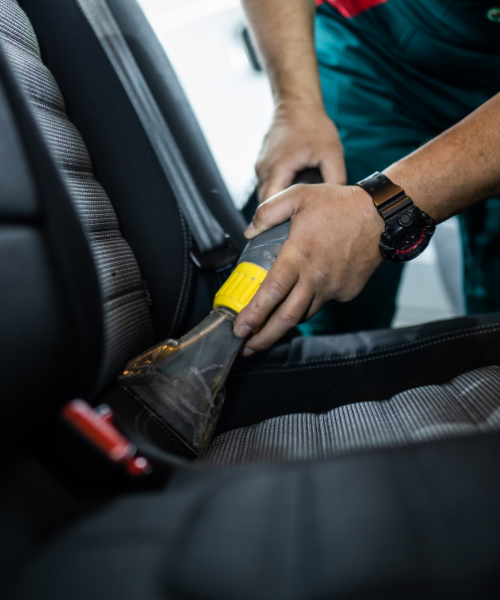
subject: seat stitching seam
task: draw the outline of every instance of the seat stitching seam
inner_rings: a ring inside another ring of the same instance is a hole
[[[417,346],[424,342],[437,341],[448,341],[452,339],[456,339],[456,337],[450,337],[450,334],[461,332],[471,332],[466,335],[457,337],[466,337],[471,334],[476,333],[485,333],[497,331],[500,327],[500,325],[494,325],[480,326],[471,328],[459,329],[449,332],[440,334],[412,342],[390,346],[384,349],[375,350],[364,354],[352,354],[341,358],[335,359],[324,358],[322,359],[317,358],[308,360],[289,362],[287,366],[311,364],[314,363],[323,363],[340,362],[348,359],[362,357],[367,357],[389,351],[408,347],[416,345]],[[273,366],[273,363],[265,363],[257,367]],[[239,367],[243,371],[246,367]],[[237,372],[238,367],[233,371]]]
[[[326,358],[322,364],[316,364],[298,363],[300,367],[290,368],[284,366],[280,368],[262,370],[246,371],[234,374],[233,377],[240,375],[248,375],[269,373],[278,372],[291,372],[309,369],[320,368],[330,366],[332,367],[357,364],[407,353],[443,342],[464,338],[485,333],[489,333],[500,330],[500,325],[487,331],[481,331],[453,336],[443,340],[435,340],[424,344],[420,344],[412,348],[407,348],[401,351],[393,352],[389,352],[375,356],[371,356],[365,355],[365,357],[355,360],[345,361],[345,359],[339,359],[334,361],[326,362]]]

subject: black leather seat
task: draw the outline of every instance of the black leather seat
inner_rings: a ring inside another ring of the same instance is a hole
[[[210,308],[210,280],[194,269],[187,256],[191,241],[169,186],[130,103],[75,0],[0,0],[0,122],[5,133],[0,140],[0,245],[7,260],[0,261],[2,333],[1,366],[2,441],[7,457],[0,476],[1,571],[6,597],[28,599],[170,599],[461,598],[497,598],[500,590],[500,460],[500,373],[500,315],[480,315],[404,329],[319,338],[297,338],[234,366],[227,388],[227,399],[214,446],[194,464],[159,450],[157,458],[169,472],[135,487],[111,484],[105,470],[103,487],[87,476],[94,463],[79,460],[53,426],[61,405],[80,395],[96,405],[107,397],[120,363],[151,343],[186,331]],[[133,0],[106,0],[151,88],[206,201],[236,243],[243,243],[241,216],[235,211],[167,60]],[[70,481],[84,481],[77,492]]]
[[[233,599],[386,598],[498,598],[499,533],[498,510],[500,499],[498,472],[499,434],[489,434],[307,463],[225,468],[188,468],[176,470],[163,491],[126,497],[66,531],[38,555],[23,573],[13,598],[95,600],[124,599]]]

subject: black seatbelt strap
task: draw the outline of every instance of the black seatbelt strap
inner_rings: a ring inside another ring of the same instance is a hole
[[[186,220],[198,248],[190,252],[196,265],[207,270],[218,271],[231,265],[237,257],[238,253],[231,241],[211,212],[203,199],[168,126],[105,0],[75,0],[99,41],[123,87],[148,137],[166,177],[170,184],[179,207]]]

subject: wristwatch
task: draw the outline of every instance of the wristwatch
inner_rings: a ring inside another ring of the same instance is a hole
[[[395,184],[381,172],[376,172],[365,179],[356,184],[370,194],[379,213],[386,223],[385,231],[381,235],[381,239],[379,247],[382,255],[385,259],[400,263],[409,261],[421,254],[428,245],[435,230],[435,221],[417,207],[401,187]]]

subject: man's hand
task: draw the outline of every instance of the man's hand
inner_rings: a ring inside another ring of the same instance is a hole
[[[327,300],[343,302],[353,299],[361,290],[382,259],[379,249],[380,236],[386,226],[368,193],[358,187],[324,184],[293,186],[262,203],[245,234],[247,239],[288,220],[292,220],[289,236],[258,292],[236,319],[234,330],[237,337],[245,337],[265,323],[261,330],[248,340],[244,355],[268,348],[287,331],[302,320],[312,317]],[[453,127],[384,171],[391,180],[405,189],[417,206],[435,219],[438,223],[472,206],[477,202],[500,194],[500,92]]]
[[[253,37],[269,78],[275,105],[274,118],[264,142],[256,167],[259,183],[259,201],[262,202],[285,189],[293,182],[295,174],[304,169],[319,167],[325,182],[343,184],[347,181],[342,147],[336,127],[327,115],[324,108],[314,41],[315,3],[311,0],[241,0]]]
[[[261,204],[245,235],[249,239],[287,220],[292,220],[289,236],[259,290],[248,306],[243,309],[235,322],[234,331],[238,337],[244,337],[265,323],[261,330],[248,340],[243,353],[246,357],[254,352],[266,349],[302,320],[310,319],[326,301],[346,302],[357,296],[382,260],[379,248],[380,235],[384,231],[385,223],[378,213],[370,196],[361,188],[328,184],[312,185],[296,185]]]
[[[280,102],[276,108],[271,126],[265,138],[256,167],[259,186],[259,201],[262,202],[290,186],[297,172],[309,167],[318,167],[326,183],[346,184],[346,173],[343,149],[336,126],[329,118],[321,105],[312,105],[299,101]]]

